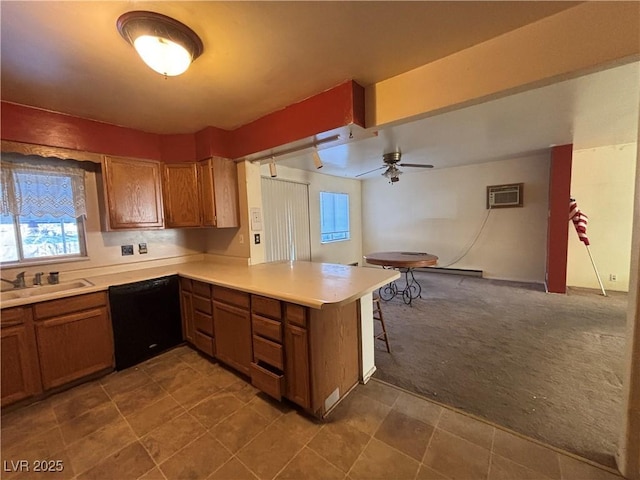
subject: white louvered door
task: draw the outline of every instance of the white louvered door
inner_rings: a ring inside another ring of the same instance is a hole
[[[308,185],[291,181],[262,177],[262,195],[264,218],[266,261],[291,260],[311,260],[309,206]]]

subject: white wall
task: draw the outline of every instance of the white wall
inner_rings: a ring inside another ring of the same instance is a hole
[[[383,178],[364,181],[362,189],[363,209],[363,254],[379,251],[415,251],[432,253],[439,257],[439,265],[454,268],[483,270],[484,277],[543,283],[545,273],[549,170],[549,154],[542,154],[474,165],[414,172],[406,169],[399,182],[391,185]],[[491,185],[524,182],[524,207],[486,210],[486,186]],[[486,223],[475,244],[464,258],[451,265],[473,242],[486,218]]]
[[[587,233],[590,243],[590,249],[606,290],[628,291],[631,248],[636,155],[637,143],[631,143],[573,151],[571,193],[576,199],[578,206],[588,217]],[[567,285],[599,289],[599,285],[586,248],[578,239],[574,228],[570,225],[568,244],[567,277]],[[616,282],[610,280],[610,274],[616,274]]]
[[[361,181],[333,176],[277,165],[278,178],[305,183],[309,183],[309,195],[311,250],[311,260],[316,262],[339,263],[343,264],[362,261],[362,222]],[[351,240],[324,244],[320,244],[320,212],[319,199],[321,191],[348,193],[350,201],[350,218]],[[269,176],[268,164],[261,166],[261,175]]]

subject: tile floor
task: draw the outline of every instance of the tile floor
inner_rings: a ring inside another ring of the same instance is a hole
[[[322,422],[301,414],[289,404],[274,402],[252,387],[247,381],[186,347],[180,347],[135,367],[55,395],[38,403],[4,414],[1,419],[2,478],[87,479],[125,480],[130,479],[379,479],[509,479],[620,480],[613,474],[497,428],[374,380],[359,386]],[[64,471],[34,474],[35,460],[62,461]],[[28,471],[18,472],[18,460],[27,460]]]

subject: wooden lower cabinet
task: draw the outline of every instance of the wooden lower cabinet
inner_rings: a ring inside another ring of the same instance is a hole
[[[113,334],[107,307],[106,293],[102,292],[37,304],[34,308],[35,316],[35,328],[42,383],[45,390],[63,385],[86,376],[114,366],[114,355]]]
[[[192,295],[192,282],[190,279],[182,278],[180,280],[180,296],[181,314],[183,335],[183,339],[193,344],[194,340],[193,312]]]
[[[39,366],[35,346],[35,341],[31,319],[31,308],[17,308],[2,310],[2,326],[0,331],[1,341],[0,349],[1,355],[0,361],[1,387],[1,406],[5,406],[38,394],[42,391],[40,379]]]
[[[251,363],[253,358],[252,349],[251,320],[251,316],[249,311],[243,308],[219,302],[214,300],[213,305],[213,316],[215,339],[216,357],[246,375],[250,374]]]
[[[284,339],[284,345],[286,356],[284,374],[286,381],[286,397],[292,401],[305,408],[310,408],[309,358],[308,337],[307,330],[290,324],[285,326]]]

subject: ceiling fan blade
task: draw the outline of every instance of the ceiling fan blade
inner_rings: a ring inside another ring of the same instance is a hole
[[[387,166],[385,165],[363,173],[356,175],[355,178],[365,175],[366,175],[375,171],[385,168],[387,168]]]
[[[404,163],[400,163],[399,166],[404,167],[408,167],[427,168],[433,168],[433,165],[427,164],[422,164]]]

